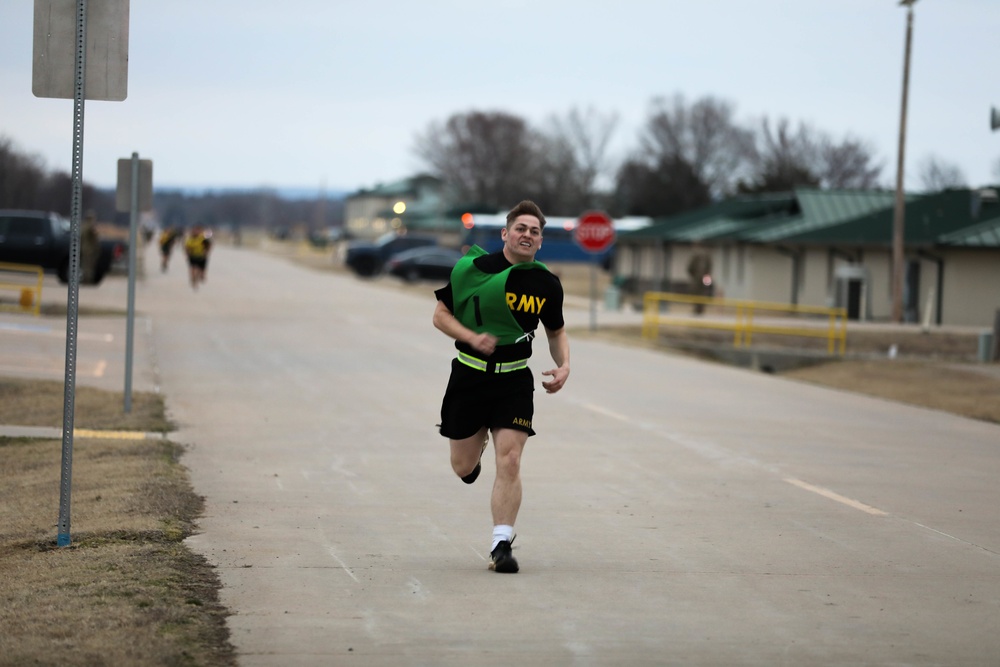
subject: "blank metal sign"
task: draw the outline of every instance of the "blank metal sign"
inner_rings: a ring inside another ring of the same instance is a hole
[[[85,98],[89,100],[123,101],[127,96],[129,0],[88,0],[85,20],[87,33]],[[74,95],[77,0],[35,0],[34,17],[32,91],[35,97],[73,99]]]

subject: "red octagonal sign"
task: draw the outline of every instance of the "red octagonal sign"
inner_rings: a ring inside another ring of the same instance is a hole
[[[604,251],[614,243],[616,235],[612,220],[606,213],[599,211],[591,211],[583,214],[579,219],[574,232],[574,238],[577,244],[588,252],[597,253]]]

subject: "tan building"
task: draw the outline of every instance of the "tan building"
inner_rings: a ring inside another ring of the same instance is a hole
[[[364,239],[373,239],[387,232],[402,232],[418,226],[429,216],[443,216],[442,184],[440,180],[430,175],[418,175],[400,181],[361,190],[348,196],[345,200],[345,228],[352,237]]]
[[[648,228],[618,235],[614,273],[628,300],[637,301],[646,290],[689,291],[691,281],[686,269],[695,253],[704,252],[711,256],[713,293],[732,298],[816,306],[845,306],[851,319],[890,321],[892,313],[892,237],[895,196],[890,192],[797,190],[792,193],[738,197],[699,210],[663,219]],[[1000,305],[1000,203],[994,190],[961,190],[906,196],[905,227],[904,314],[907,321],[934,324],[991,327]]]

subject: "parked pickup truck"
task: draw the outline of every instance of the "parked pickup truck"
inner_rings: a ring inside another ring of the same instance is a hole
[[[0,210],[0,262],[15,263],[38,266],[49,272],[55,272],[61,282],[67,283],[69,278],[71,224],[69,220],[55,213],[39,211]],[[109,271],[114,261],[126,253],[125,244],[116,240],[101,240],[99,253],[90,284],[98,284]]]

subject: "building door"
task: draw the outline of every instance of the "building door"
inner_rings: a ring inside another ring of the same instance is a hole
[[[860,279],[850,279],[846,281],[847,283],[847,295],[846,304],[847,316],[849,320],[859,320],[861,317],[861,309],[864,281]]]
[[[911,260],[906,264],[905,278],[903,292],[903,303],[904,321],[910,323],[919,321],[920,270],[921,266],[919,260]]]

